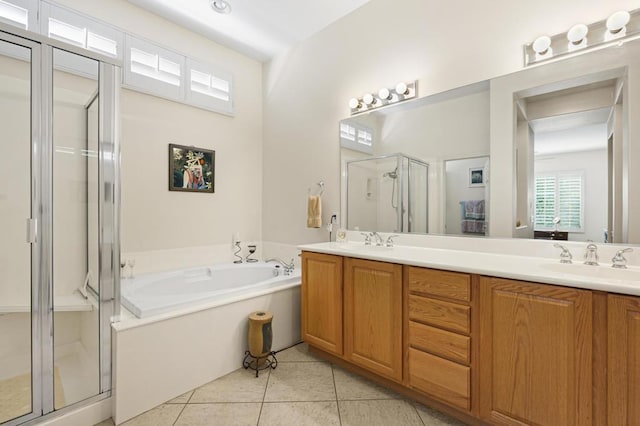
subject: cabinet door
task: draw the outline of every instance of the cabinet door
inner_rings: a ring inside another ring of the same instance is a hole
[[[345,258],[345,291],[344,295],[345,307],[345,357],[351,362],[378,374],[399,382],[402,380],[402,265],[356,259]]]
[[[592,293],[588,291],[570,288],[493,278],[482,277],[480,287],[481,331],[480,354],[480,387],[480,414],[486,420],[495,424],[518,425],[591,425],[592,399]]]
[[[612,426],[617,425],[636,425],[640,423],[640,298],[614,295],[608,295],[608,418],[608,424]]]
[[[343,355],[343,335],[342,331],[343,317],[343,291],[342,284],[343,262],[342,257],[308,252],[302,252],[302,287],[301,291],[302,303],[302,328],[303,340],[309,344],[338,355]]]

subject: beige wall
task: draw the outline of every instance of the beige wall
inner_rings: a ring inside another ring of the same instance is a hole
[[[561,2],[550,0],[519,2],[501,0],[489,2],[402,0],[393,3],[391,10],[387,1],[373,0],[368,4],[327,28],[269,64],[264,76],[264,202],[263,239],[280,242],[297,243],[327,240],[328,234],[325,230],[306,229],[304,199],[308,188],[321,179],[327,184],[324,200],[325,223],[331,212],[339,209],[340,174],[337,123],[349,114],[348,99],[405,80],[419,79],[420,97],[522,69],[522,45],[543,33],[558,34],[580,21],[589,23],[603,19],[616,10],[637,8],[637,1],[628,0],[596,1],[569,0]],[[502,188],[495,196],[502,197],[512,188]],[[510,227],[512,213],[510,209],[504,218]]]
[[[261,238],[262,194],[261,182],[262,172],[262,64],[204,38],[130,4],[124,0],[85,1],[81,0],[60,0],[61,4],[115,25],[131,33],[148,39],[189,56],[221,67],[233,74],[235,97],[235,117],[230,117],[128,90],[123,90],[121,96],[122,176],[122,251],[126,253],[230,243],[233,232],[240,232],[242,240],[257,240]],[[216,151],[215,194],[168,192],[168,143],[191,145]]]

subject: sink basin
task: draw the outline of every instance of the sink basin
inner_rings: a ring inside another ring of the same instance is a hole
[[[580,263],[568,264],[554,263],[552,264],[545,264],[541,265],[542,268],[553,272],[580,276],[585,278],[589,278],[617,280],[636,281],[640,282],[640,268],[636,267],[629,267],[626,269],[621,269],[613,268],[609,265],[602,264],[598,266],[585,265]]]

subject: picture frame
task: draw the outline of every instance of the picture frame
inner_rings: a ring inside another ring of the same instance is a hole
[[[473,168],[469,168],[469,187],[485,187],[484,180],[484,167],[475,167]]]
[[[169,186],[169,191],[197,192],[202,193],[215,193],[215,151],[191,146],[187,146],[175,144],[169,144],[168,170]]]

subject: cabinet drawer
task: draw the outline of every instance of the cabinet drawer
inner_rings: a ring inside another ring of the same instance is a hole
[[[461,335],[422,324],[411,321],[409,323],[409,344],[413,347],[432,353],[457,362],[468,364],[470,363],[470,337]]]
[[[469,334],[470,330],[470,307],[414,295],[409,295],[409,319],[411,320],[423,322],[428,324],[458,332]]]
[[[466,410],[470,410],[470,368],[415,349],[409,349],[409,385],[414,388],[436,398],[449,403]]]
[[[409,291],[419,293],[432,295],[445,298],[467,302],[471,301],[470,278],[469,274],[413,267],[409,267],[408,277]]]

